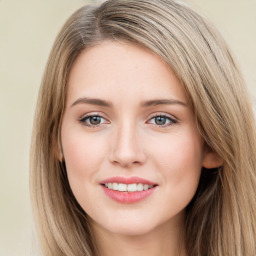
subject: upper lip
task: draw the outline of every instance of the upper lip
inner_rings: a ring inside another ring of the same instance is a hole
[[[113,183],[117,183],[130,184],[139,183],[151,185],[157,185],[157,184],[153,182],[140,177],[133,176],[131,177],[125,177],[117,176],[115,177],[108,178],[106,179],[101,181],[100,184]]]

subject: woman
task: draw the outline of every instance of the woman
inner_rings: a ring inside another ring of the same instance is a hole
[[[255,126],[251,106],[242,77],[222,37],[207,21],[180,1],[166,0],[109,0],[99,6],[85,6],[72,15],[59,34],[51,52],[40,90],[34,128],[31,174],[31,194],[42,251],[44,255],[136,255],[229,256],[256,256],[256,229]]]

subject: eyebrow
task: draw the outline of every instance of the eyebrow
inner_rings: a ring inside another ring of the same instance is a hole
[[[87,104],[101,106],[105,107],[109,107],[109,108],[113,106],[113,104],[112,103],[105,100],[95,98],[91,98],[85,97],[83,98],[78,98],[71,106],[71,107],[76,105],[79,104]]]
[[[179,100],[173,99],[153,99],[155,100],[150,100],[142,102],[140,105],[142,107],[147,107],[161,105],[176,105],[187,106],[187,104]]]
[[[187,106],[187,104],[179,100],[173,99],[153,99],[155,100],[150,100],[144,101],[140,103],[140,106],[145,108],[146,107],[162,105],[176,105]],[[87,104],[101,106],[110,108],[114,106],[113,105],[111,102],[104,100],[96,98],[92,98],[85,97],[81,98],[78,98],[71,106],[71,107],[79,104]]]

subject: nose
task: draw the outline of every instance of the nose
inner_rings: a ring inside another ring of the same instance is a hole
[[[144,164],[146,160],[146,155],[141,138],[138,133],[138,129],[134,126],[130,124],[126,124],[121,127],[117,128],[117,130],[112,138],[111,147],[111,151],[109,157],[110,162],[113,164],[128,168],[132,167],[136,165],[138,166]]]

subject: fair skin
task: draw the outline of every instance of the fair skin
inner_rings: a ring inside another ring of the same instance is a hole
[[[169,255],[186,255],[184,236],[184,222],[185,208],[193,197],[197,189],[202,166],[212,168],[219,164],[214,154],[209,150],[205,150],[203,140],[198,131],[195,123],[194,116],[180,82],[169,66],[156,55],[144,48],[129,43],[106,41],[82,52],[72,67],[68,83],[67,101],[61,129],[61,141],[70,185],[75,197],[86,213],[90,216],[97,246],[102,256],[129,255],[157,255],[162,256]],[[123,194],[131,195],[132,192],[117,192],[121,199],[119,202],[104,192],[111,189],[104,187],[103,181],[114,177],[123,178],[135,177],[145,179],[154,185],[149,195],[135,202],[123,201]]]

